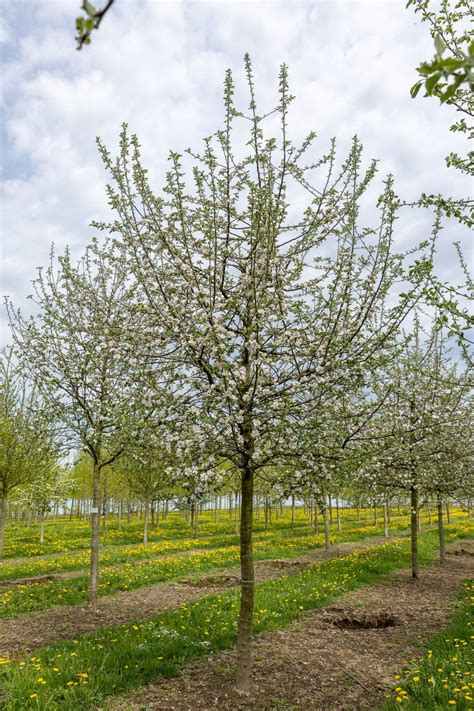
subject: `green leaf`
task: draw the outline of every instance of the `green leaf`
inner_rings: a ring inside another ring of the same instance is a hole
[[[431,95],[435,87],[442,75],[441,71],[436,73],[426,79],[425,84],[426,90],[429,96],[430,95]]]
[[[418,73],[424,75],[428,75],[430,74],[438,68],[438,62],[432,62],[431,64],[427,63],[424,63],[420,65],[417,69]]]
[[[453,70],[460,68],[464,65],[464,61],[451,58],[446,58],[441,60],[440,60],[432,65],[434,69],[435,68]]]
[[[439,33],[435,35],[434,40],[435,47],[437,56],[441,56],[446,48],[446,46],[442,38]]]
[[[83,0],[83,4],[82,7],[85,12],[91,17],[96,17],[94,16],[98,13],[95,7],[87,0]]]
[[[440,98],[442,104],[443,103],[444,103],[450,99],[455,95],[456,91],[456,87],[454,84],[449,86],[448,87],[443,93]]]
[[[411,87],[410,92],[411,98],[415,98],[419,92],[423,83],[421,80],[417,82]]]

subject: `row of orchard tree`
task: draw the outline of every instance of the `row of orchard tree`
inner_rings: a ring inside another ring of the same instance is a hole
[[[171,512],[178,513],[190,535],[198,538],[201,521],[205,522],[207,532],[219,529],[208,524],[218,524],[239,534],[240,508],[240,482],[235,473],[216,476],[206,489],[185,478],[165,476],[160,466],[127,468],[125,459],[119,466],[105,468],[101,475],[101,534],[106,542],[110,524],[116,531],[127,530],[132,523],[134,535],[142,535],[143,544],[148,545],[150,529],[155,532]],[[293,470],[288,474],[277,468],[269,469],[256,478],[254,498],[254,520],[266,529],[279,522],[285,511],[284,524],[292,527],[311,525],[317,535],[324,529],[326,549],[330,548],[330,525],[334,524],[341,532],[343,518],[351,524],[358,523],[383,526],[387,537],[391,518],[403,515],[410,506],[410,492],[390,479],[368,487],[362,474],[356,478],[345,476],[344,466],[339,466],[327,482],[319,481],[317,487]],[[72,466],[62,465],[51,458],[49,468],[36,468],[25,461],[22,482],[12,488],[5,502],[4,523],[39,524],[39,542],[44,544],[45,520],[84,520],[90,516],[92,505],[92,475],[89,457],[82,453]],[[471,515],[472,503],[464,475],[461,486],[424,487],[417,507],[431,527],[433,507],[444,505],[449,522],[451,502],[459,510]]]
[[[224,82],[224,127],[204,142],[201,153],[171,154],[164,188],[158,195],[151,188],[137,138],[124,126],[116,159],[99,141],[100,152],[110,177],[107,193],[113,220],[94,225],[104,235],[93,240],[77,263],[68,252],[55,255],[34,282],[35,315],[28,318],[9,304],[14,347],[2,365],[1,402],[2,435],[7,443],[0,456],[1,509],[15,488],[31,496],[36,486],[49,501],[57,495],[46,487],[67,486],[61,464],[68,449],[75,448],[89,463],[92,489],[90,605],[97,608],[100,524],[105,480],[128,478],[145,506],[178,490],[196,502],[239,481],[241,601],[238,629],[237,687],[245,691],[250,685],[254,574],[252,532],[256,489],[280,487],[284,495],[310,500],[327,513],[330,496],[350,491],[371,498],[410,497],[412,511],[413,575],[417,577],[417,516],[421,500],[473,496],[469,372],[449,355],[450,343],[439,327],[439,317],[428,304],[436,241],[442,225],[439,207],[432,223],[406,251],[396,250],[397,227],[407,214],[390,176],[377,185],[377,162],[365,160],[357,137],[343,160],[337,157],[335,140],[320,154],[312,133],[299,143],[291,139],[288,127],[289,94],[286,66],[280,68],[278,105],[265,119],[258,113],[250,59],[245,60],[251,102],[244,116],[234,105],[234,85],[229,71]],[[265,134],[265,121],[278,128],[279,138]]]

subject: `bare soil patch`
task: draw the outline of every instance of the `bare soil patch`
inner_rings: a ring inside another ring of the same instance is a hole
[[[458,556],[474,556],[474,550],[471,550],[467,548],[461,547],[454,550],[449,550],[447,551],[447,555]]]
[[[283,629],[256,637],[254,649],[255,665],[253,695],[248,699],[235,694],[232,689],[235,651],[219,653],[186,665],[179,677],[152,684],[130,696],[110,699],[109,710],[191,711],[191,709],[241,711],[288,709],[292,711],[356,711],[376,708],[393,685],[396,669],[420,656],[422,642],[447,624],[457,602],[457,595],[464,579],[474,575],[474,541],[453,547],[459,552],[442,567],[437,564],[422,569],[420,581],[413,583],[408,570],[398,571],[387,579],[344,595],[337,606],[308,612],[302,618]],[[334,621],[341,618],[365,620],[394,620],[397,624],[370,626],[335,626]]]
[[[325,615],[323,621],[341,629],[359,629],[363,630],[370,629],[376,629],[390,627],[400,624],[400,620],[396,615],[383,611],[375,612],[353,608],[330,607],[325,609]]]
[[[8,580],[0,581],[0,589],[8,588],[6,589],[14,588],[20,586],[27,586],[50,581],[55,579],[56,576],[54,574],[45,575],[37,576],[15,580]]]
[[[216,586],[220,587],[234,587],[240,584],[241,579],[239,575],[232,575],[228,573],[217,574],[196,579],[184,579],[178,582],[178,585],[181,585],[185,587],[198,588],[215,588]]]
[[[99,612],[93,613],[84,605],[59,606],[42,611],[21,614],[13,618],[0,620],[0,656],[9,657],[18,656],[57,640],[70,639],[82,634],[101,628],[145,619],[198,598],[216,594],[240,584],[240,570],[233,568],[219,571],[215,574],[188,578],[173,582],[160,583],[132,591],[124,591],[99,599]],[[380,544],[386,540],[381,537],[374,537],[360,543],[343,543],[327,552],[318,548],[302,557],[288,560],[290,569],[295,570],[306,567],[317,561],[336,556],[345,555],[353,550],[368,548]],[[281,576],[289,571],[280,559],[276,561],[269,560],[257,562],[255,580],[261,582]]]

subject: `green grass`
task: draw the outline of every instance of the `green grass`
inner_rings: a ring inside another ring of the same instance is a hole
[[[236,590],[202,599],[142,622],[106,629],[65,642],[57,643],[36,652],[35,656],[21,661],[8,661],[1,666],[4,707],[10,711],[29,709],[88,709],[100,707],[106,697],[135,689],[149,681],[176,674],[183,663],[213,651],[229,648],[235,643],[239,596]],[[343,593],[369,583],[395,570],[408,565],[410,560],[409,539],[401,539],[367,550],[312,566],[308,569],[257,586],[255,606],[255,633],[282,627],[303,614],[304,610],[320,607],[333,601]],[[427,565],[436,555],[436,537],[429,532],[420,535],[420,562]],[[456,537],[456,530],[450,533]]]
[[[32,528],[25,525],[9,524],[7,535],[12,541],[4,559],[0,561],[0,580],[6,581],[45,575],[86,570],[89,565],[90,524],[86,521],[70,520],[64,518],[50,520],[46,525],[45,543],[43,547],[31,542]],[[108,534],[101,538],[100,555],[101,568],[134,561],[147,560],[174,553],[201,548],[219,548],[239,544],[239,538],[227,516],[215,523],[213,512],[204,512],[199,538],[195,536],[179,514],[171,513],[159,529],[151,531],[149,544],[145,546],[142,542],[122,543],[116,540],[117,536],[133,539],[137,535],[141,537],[141,521],[134,521],[126,525],[127,531],[117,529],[117,521],[108,522]],[[273,522],[268,530],[262,529],[262,524],[257,518],[254,528],[254,540],[263,541],[303,538],[313,539],[315,534],[313,526],[308,525],[307,517],[301,508],[296,510],[295,527],[291,527],[291,514],[285,509],[277,522]],[[359,522],[354,511],[348,508],[341,513],[342,531],[355,529],[366,530],[368,534],[383,532],[379,516],[378,526],[364,520],[364,515]],[[403,514],[392,516],[391,533],[401,532],[409,528],[409,517]],[[17,561],[10,561],[14,550],[18,552],[26,547],[30,552],[27,557]],[[457,520],[467,516],[459,509],[455,514]],[[333,525],[330,531],[338,536],[337,526]],[[10,535],[16,530],[18,535],[15,544],[15,536]],[[47,552],[51,547],[56,549],[55,553]],[[77,549],[71,550],[72,541]]]
[[[80,520],[74,519],[70,521],[68,517],[64,516],[54,519],[46,519],[44,529],[44,543],[39,543],[39,524],[8,523],[6,527],[4,555],[5,559],[48,555],[67,552],[85,550],[90,546],[90,521],[88,517]],[[116,517],[110,517],[107,521],[106,532],[101,534],[102,541],[110,546],[137,544],[141,542],[143,534],[143,522],[135,518],[128,524],[125,519],[120,528]],[[180,540],[189,537],[191,533],[182,516],[174,512],[169,514],[167,518],[161,520],[158,528],[154,529],[150,527],[149,537],[150,541],[171,540]]]
[[[45,540],[43,544],[39,544],[39,523],[30,524],[6,522],[4,559],[19,558],[31,558],[56,554],[63,555],[87,550],[90,544],[90,522],[88,518],[69,520],[67,516],[45,520]],[[118,546],[141,545],[143,532],[143,522],[135,517],[129,522],[124,519],[120,528],[116,516],[110,516],[107,520],[106,534],[101,536],[103,545],[112,549]],[[156,544],[165,541],[179,541],[193,538],[193,531],[179,512],[170,512],[166,518],[161,518],[158,527],[149,529],[149,541]],[[226,536],[235,536],[235,522],[226,511],[219,511],[216,522],[213,511],[205,511],[200,514],[199,538]],[[254,521],[254,530],[257,535],[277,534],[282,535],[291,535],[294,531],[291,527],[291,511],[286,507],[278,517],[274,515],[267,532],[262,512]],[[373,517],[368,510],[361,509],[358,523],[355,509],[341,509],[341,519],[343,527],[359,525],[364,526],[373,525]],[[297,508],[295,514],[295,529],[300,533],[312,534],[312,529],[308,524],[308,517],[302,508]],[[395,527],[408,513],[403,510],[400,517],[395,513],[392,518]],[[453,516],[461,513],[460,509],[455,509]],[[335,514],[333,528],[337,527]],[[381,525],[381,516],[379,511],[378,521]]]
[[[397,684],[386,703],[381,707],[379,711],[392,711],[396,709],[405,708],[418,711],[425,711],[429,709],[461,709],[466,711],[474,707],[474,580],[467,580],[464,586],[463,599],[449,627],[433,637],[427,643],[426,654],[410,667],[400,670],[397,676]]]
[[[111,595],[119,591],[136,589],[152,585],[159,582],[178,579],[239,565],[239,545],[233,545],[221,548],[210,547],[205,553],[193,552],[171,555],[164,558],[151,559],[123,564],[120,568],[104,568],[100,575],[99,596]],[[55,579],[47,582],[23,585],[5,589],[0,592],[0,618],[11,617],[22,613],[43,610],[54,606],[86,603],[88,587],[88,574],[68,579]],[[324,534],[306,536],[295,535],[280,538],[273,532],[271,536],[262,537],[254,542],[254,551],[256,560],[266,560],[279,557],[292,558],[324,546]],[[360,527],[332,532],[331,539],[333,544],[344,542],[357,542],[382,533],[380,527]],[[207,543],[214,543],[216,539],[209,539]]]

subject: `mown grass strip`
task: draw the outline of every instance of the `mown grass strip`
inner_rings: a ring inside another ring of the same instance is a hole
[[[236,566],[239,562],[239,548],[235,545],[222,548],[211,548],[205,552],[178,554],[159,559],[146,559],[141,562],[126,563],[117,568],[103,568],[100,580],[99,593],[101,597],[112,595],[120,591],[129,591],[149,586],[161,582],[170,581]],[[78,577],[67,579],[55,579],[47,582],[24,585],[20,585],[0,591],[0,618],[8,618],[20,614],[48,609],[60,605],[86,604],[87,599],[88,579],[87,573]],[[283,537],[280,541],[274,536],[256,540],[254,547],[256,560],[265,560],[282,557],[290,559],[324,546],[324,535],[310,536]],[[331,542],[335,545],[342,542],[359,542],[382,533],[379,527],[367,526],[331,532]],[[468,536],[473,524],[468,518],[453,525],[461,532],[466,528]],[[399,532],[402,528],[391,532]]]
[[[465,581],[462,604],[455,613],[451,625],[429,640],[426,647],[426,654],[409,667],[400,670],[396,677],[396,685],[392,692],[388,701],[381,706],[380,711],[391,711],[395,709],[406,708],[412,711],[425,711],[429,709],[461,709],[465,711],[474,709],[474,580]]]
[[[219,548],[239,544],[239,535],[232,534],[206,535],[196,538],[172,538],[147,544],[134,544],[123,546],[102,546],[100,553],[100,565],[105,567],[133,561],[146,560],[173,553],[202,548]],[[16,580],[20,578],[80,570],[89,566],[90,550],[80,550],[51,558],[47,557],[37,558],[19,563],[4,563],[0,565],[0,581]],[[315,530],[307,525],[306,530],[302,528],[264,531],[256,534],[254,540],[263,541],[310,538],[309,547],[314,544]],[[382,533],[382,527],[352,522],[350,526],[346,524],[341,534],[350,534],[360,529],[362,536],[366,531],[368,535]],[[394,522],[393,532],[404,530],[409,526],[408,516]],[[340,532],[335,531],[333,535],[337,536]]]
[[[239,565],[239,547],[235,545],[201,552],[171,555],[160,559],[147,559],[141,562],[124,564],[118,569],[103,569],[100,579],[99,596],[106,596],[125,590],[129,591],[148,586],[164,581],[177,580],[190,575],[196,575]],[[87,602],[88,575],[68,579],[55,579],[47,582],[16,586],[0,591],[0,618],[6,618],[28,612],[44,610],[59,605],[81,604]],[[324,546],[324,535],[286,538],[280,541],[273,538],[254,542],[254,549],[256,561],[282,557],[290,559]],[[332,533],[331,540],[333,544],[344,542],[359,542],[382,533],[377,527],[363,527]]]
[[[6,532],[6,543],[2,559],[39,557],[56,553],[60,555],[86,552],[90,543],[90,522],[87,518],[78,520],[62,517],[58,519],[53,519],[45,521],[45,540],[43,544],[39,543],[39,524],[29,524],[7,523]],[[291,524],[291,511],[286,507],[278,518],[271,521],[268,531],[262,516],[255,518],[254,527],[255,533],[261,536],[274,535],[291,535],[296,532],[300,535],[310,535],[314,532],[308,521],[308,514],[301,508],[296,508],[295,515],[294,529]],[[102,537],[103,546],[111,549],[123,546],[141,545],[143,533],[143,522],[137,518],[128,523],[125,519],[120,526],[117,519],[113,517],[107,521],[106,533]],[[180,513],[170,512],[166,518],[160,520],[159,527],[149,529],[149,542],[154,543],[186,540],[193,537],[193,532]],[[216,522],[213,511],[206,511],[200,514],[199,537],[204,538],[224,536],[235,536],[235,522],[226,511],[220,511]],[[374,524],[373,512],[361,508],[358,516],[355,509],[342,509],[340,514],[343,527],[369,526]],[[403,509],[400,513],[392,513],[392,523],[396,528],[408,513]],[[454,509],[450,515],[454,518],[467,515],[460,509]],[[421,516],[423,522],[427,522],[426,512],[422,511]],[[435,513],[431,512],[431,518],[435,520]],[[377,522],[381,524],[380,514]]]
[[[128,562],[152,559],[161,556],[202,548],[209,549],[239,545],[239,535],[233,534],[207,535],[197,538],[171,538],[146,545],[141,543],[122,546],[112,546],[102,545],[100,552],[100,564],[102,568]],[[41,557],[17,563],[0,562],[0,581],[18,580],[24,577],[30,578],[36,576],[76,571],[87,568],[90,560],[90,550],[82,550],[52,557]],[[254,541],[271,541],[296,540],[301,543],[307,538],[307,548],[319,547],[318,539],[312,526],[256,532]],[[333,527],[332,534],[335,541],[358,532],[362,535],[378,535],[383,533],[383,526],[363,523],[346,521],[344,526],[339,532]],[[394,517],[391,532],[396,533],[409,529],[409,520],[408,516]]]
[[[53,644],[37,652],[35,656],[21,661],[8,661],[1,667],[4,708],[10,711],[29,709],[89,709],[100,705],[106,697],[136,688],[152,680],[175,675],[183,663],[207,653],[231,647],[235,643],[238,606],[238,591],[234,590],[224,594],[201,599],[146,621],[98,631],[71,641]],[[282,627],[302,614],[304,610],[320,607],[333,601],[343,593],[369,583],[409,563],[409,540],[402,539],[312,566],[308,569],[257,586],[255,608],[255,633]],[[425,565],[436,556],[436,538],[430,533],[423,533],[420,538],[420,562]],[[459,536],[459,532],[453,530],[450,535]]]

